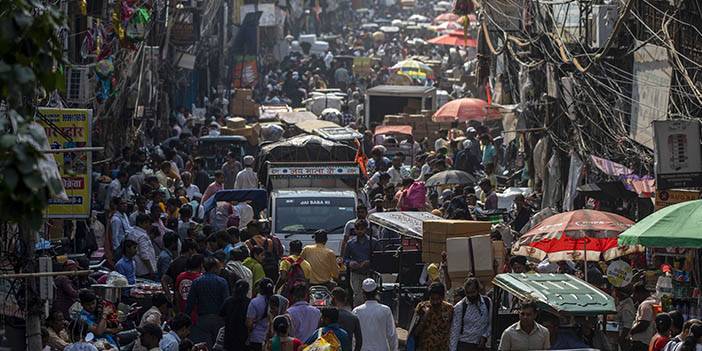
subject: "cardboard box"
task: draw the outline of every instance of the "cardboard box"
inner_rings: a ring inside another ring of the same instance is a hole
[[[444,238],[455,237],[466,237],[483,234],[490,234],[491,232],[492,223],[487,221],[446,220],[431,220],[423,222],[423,231],[425,240],[429,235],[429,240],[431,241],[433,237],[439,237],[443,236]]]
[[[478,235],[470,238],[472,251],[473,267],[476,276],[494,276],[494,259],[492,247],[492,242],[489,235]]]
[[[494,275],[494,258],[492,250],[492,242],[489,235],[477,235],[477,236],[458,238],[451,238],[447,239],[446,243],[447,261],[449,273],[456,272],[469,272],[478,276],[489,276]]]
[[[234,96],[233,100],[251,100],[253,95],[251,89],[235,89],[234,94]]]
[[[226,121],[226,126],[227,128],[236,129],[245,128],[246,126],[246,121],[244,118],[238,117],[233,117],[231,118],[227,118]]]

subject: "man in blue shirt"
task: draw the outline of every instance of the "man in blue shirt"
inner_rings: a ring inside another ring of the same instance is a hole
[[[229,295],[229,287],[227,281],[218,275],[221,266],[218,260],[213,257],[207,257],[204,261],[205,274],[193,281],[188,296],[185,313],[189,316],[195,307],[199,318],[193,328],[191,339],[194,343],[205,342],[209,348],[212,348],[216,340],[219,329],[224,326],[224,321],[219,314],[221,306]]]
[[[354,237],[350,239],[346,246],[344,258],[345,263],[350,270],[351,274],[351,286],[354,293],[354,307],[363,303],[363,296],[361,288],[363,280],[369,277],[370,268],[371,246],[371,241],[367,234],[369,225],[365,219],[360,219],[355,222],[353,233]]]
[[[338,322],[339,316],[339,312],[337,308],[333,307],[322,308],[320,324],[322,327],[320,328],[308,338],[305,344],[309,345],[313,343],[316,339],[330,331],[334,333],[334,334],[340,342],[342,351],[351,351],[351,342],[348,333],[342,328]]]
[[[172,232],[167,232],[163,237],[163,241],[165,249],[161,250],[157,259],[157,277],[159,281],[163,275],[167,272],[172,261],[174,260],[178,253],[179,239],[176,233]]]
[[[115,271],[125,276],[129,284],[131,285],[135,284],[136,277],[136,273],[135,262],[134,257],[136,256],[138,248],[138,244],[132,240],[126,239],[123,243],[124,250],[124,254],[115,265]],[[123,289],[123,296],[129,296],[130,289],[127,288]]]

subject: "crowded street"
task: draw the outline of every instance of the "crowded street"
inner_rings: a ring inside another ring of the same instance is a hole
[[[464,0],[442,1],[414,0],[6,0],[0,16],[0,351],[155,351],[466,351],[503,350],[702,351],[702,91],[702,6],[698,0]]]

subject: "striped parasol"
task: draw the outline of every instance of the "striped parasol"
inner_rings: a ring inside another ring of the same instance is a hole
[[[419,61],[413,60],[405,60],[398,63],[391,67],[390,66],[390,71],[400,73],[408,76],[413,78],[426,79],[433,79],[434,74],[433,69],[429,66]]]

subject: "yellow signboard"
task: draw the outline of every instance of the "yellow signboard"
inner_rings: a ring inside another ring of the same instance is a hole
[[[48,218],[89,218],[91,206],[91,184],[92,160],[90,152],[76,152],[72,151],[53,154],[61,175],[68,200],[49,199]],[[38,112],[44,117],[38,122],[44,127],[51,149],[62,149],[86,147],[91,147],[91,132],[92,110],[84,109],[39,108]]]
[[[701,191],[693,190],[674,190],[657,190],[655,200],[655,210],[658,210],[667,206],[683,202],[689,201],[696,200],[700,199]]]
[[[371,73],[372,63],[372,59],[369,57],[354,57],[353,62],[352,71],[355,76],[364,77],[369,76]]]

